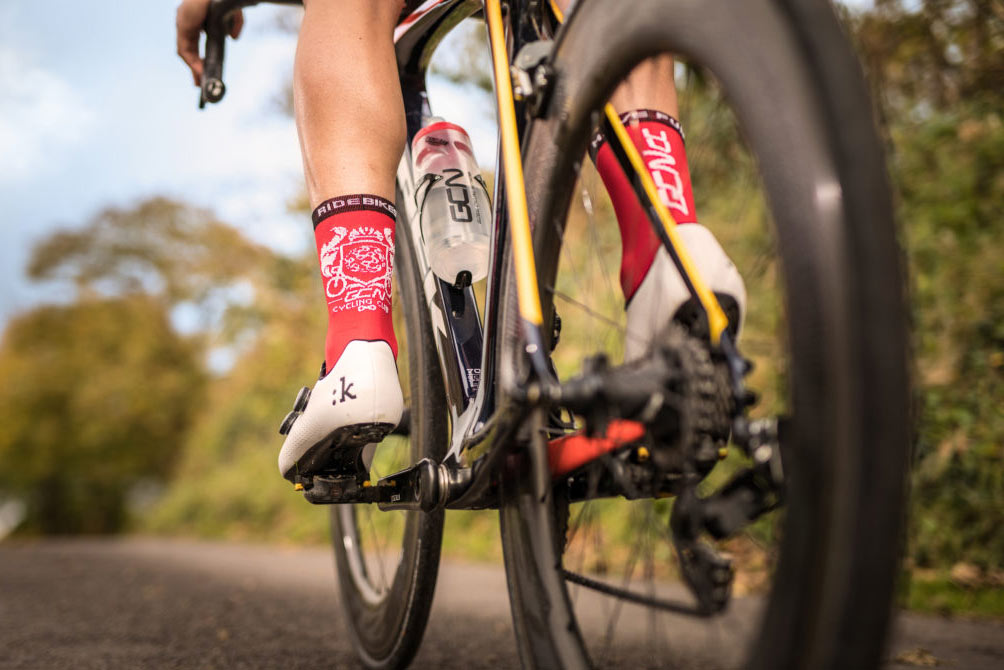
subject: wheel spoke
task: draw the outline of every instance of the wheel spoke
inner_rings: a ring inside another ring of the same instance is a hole
[[[576,307],[589,316],[611,327],[616,329],[623,334],[626,334],[626,330],[617,320],[599,313],[594,310],[587,304],[571,296],[552,287],[550,287],[552,294],[566,303]]]

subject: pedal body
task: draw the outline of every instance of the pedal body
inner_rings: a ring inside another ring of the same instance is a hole
[[[312,504],[341,504],[376,503],[381,510],[399,510],[418,509],[427,511],[436,507],[440,502],[439,466],[430,459],[423,459],[415,465],[383,478],[374,485],[364,474],[352,475],[325,474],[313,476],[310,483],[302,485],[302,491],[305,499]]]

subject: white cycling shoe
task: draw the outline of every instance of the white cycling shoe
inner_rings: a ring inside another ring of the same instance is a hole
[[[283,421],[280,431],[286,438],[278,457],[279,470],[283,477],[295,483],[308,483],[313,475],[322,472],[336,472],[353,475],[367,470],[361,451],[367,444],[379,442],[400,422],[403,410],[403,399],[393,354],[387,342],[355,340],[349,343],[333,368],[318,381],[311,391],[304,386],[297,397],[293,409]]]
[[[681,322],[694,335],[707,331],[707,323],[701,323],[702,313],[691,296],[665,248],[660,247],[647,274],[628,304],[626,311],[628,333],[625,343],[625,361],[635,360],[646,354],[653,340],[672,319]],[[743,279],[712,233],[701,224],[687,223],[676,228],[697,267],[699,274],[717,296],[730,322],[730,329],[737,337],[745,315],[746,293]]]

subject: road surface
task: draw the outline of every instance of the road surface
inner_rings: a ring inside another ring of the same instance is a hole
[[[317,548],[299,549],[155,539],[7,542],[0,544],[0,669],[72,668],[78,670],[113,668],[311,668],[358,668],[345,634],[337,601],[330,552]],[[425,640],[412,667],[457,670],[512,668],[518,666],[506,597],[505,578],[500,566],[446,562],[441,569],[436,599]],[[891,669],[929,666],[977,670],[1004,669],[1004,622],[974,622],[915,615],[900,616],[886,667]]]

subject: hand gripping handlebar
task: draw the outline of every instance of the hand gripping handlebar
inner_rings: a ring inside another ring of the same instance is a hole
[[[206,103],[216,103],[222,99],[226,90],[222,77],[225,40],[231,29],[234,11],[266,1],[276,4],[302,4],[301,0],[211,0],[208,9],[206,21],[204,27],[207,36],[203,64],[203,71],[199,103],[199,109],[204,108]]]

